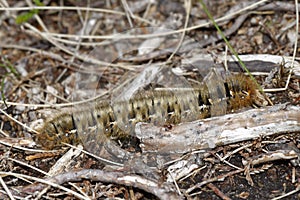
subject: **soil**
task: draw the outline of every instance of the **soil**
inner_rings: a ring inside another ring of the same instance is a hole
[[[172,1],[161,0],[153,1],[140,0],[116,1],[76,1],[72,0],[60,1],[44,0],[42,9],[20,9],[32,6],[30,1],[11,1],[2,1],[0,16],[0,67],[1,93],[0,112],[0,179],[1,187],[0,198],[57,199],[176,199],[300,199],[300,170],[299,166],[300,152],[300,131],[274,135],[228,145],[221,145],[213,149],[194,151],[176,158],[188,162],[181,169],[198,166],[185,173],[186,178],[181,178],[168,182],[170,165],[155,166],[154,173],[138,161],[129,161],[123,166],[110,165],[90,155],[80,152],[71,152],[71,156],[63,161],[61,157],[67,157],[70,147],[66,146],[50,151],[44,150],[40,145],[35,143],[36,133],[31,129],[38,130],[47,119],[54,117],[63,110],[69,110],[71,104],[75,110],[82,106],[73,103],[99,95],[99,100],[119,98],[114,89],[122,85],[118,92],[126,89],[126,80],[141,72],[143,68],[152,64],[165,62],[176,53],[171,60],[170,67],[180,67],[189,84],[202,79],[205,75],[201,74],[183,63],[197,57],[209,55],[216,64],[218,58],[230,53],[213,25],[209,24],[197,26],[209,21],[199,1],[180,0]],[[225,17],[217,22],[232,46],[238,54],[266,54],[293,57],[295,42],[300,34],[296,32],[296,8],[293,0],[265,2],[236,0],[216,1],[204,1],[214,19]],[[290,70],[282,63],[267,73],[263,67],[255,71],[255,79],[266,89],[283,88],[288,80],[288,88],[282,91],[265,93],[274,105],[285,104],[300,107],[300,78],[292,73],[289,80]],[[151,33],[160,34],[169,31],[183,30],[185,26],[189,29],[184,32],[187,43],[182,43],[186,50],[176,48],[183,33],[168,35],[166,39],[151,40]],[[126,151],[133,152],[141,151],[135,137],[116,142]],[[161,83],[146,84],[143,89],[155,87]],[[296,47],[296,61],[299,61],[300,48]],[[282,157],[271,159],[276,153],[282,153]],[[263,162],[252,164],[260,158],[264,158]],[[165,129],[171,129],[173,125],[165,125]],[[230,155],[226,160],[220,159],[226,155]],[[289,157],[292,150],[296,157]],[[231,17],[233,11],[241,11]],[[251,5],[245,12],[241,9]],[[299,127],[300,120],[294,125]],[[271,81],[267,82],[267,77],[271,77]],[[129,38],[121,40],[125,35]],[[62,162],[64,166],[56,166]]]

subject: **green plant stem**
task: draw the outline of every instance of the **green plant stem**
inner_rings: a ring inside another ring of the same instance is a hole
[[[222,31],[219,27],[210,13],[206,6],[203,2],[203,0],[199,0],[200,3],[204,11],[207,15],[210,20],[217,30],[220,35],[221,35],[222,39],[223,39],[233,55],[234,54],[235,58],[236,57],[238,61],[244,70],[245,70],[252,80],[254,80],[257,85],[258,89],[259,87],[260,92],[264,92],[263,91],[261,87],[257,82],[255,78],[253,77],[251,73],[247,68],[236,52],[227,39]]]

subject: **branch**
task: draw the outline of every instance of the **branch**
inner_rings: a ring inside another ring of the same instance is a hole
[[[275,106],[258,109],[252,109],[244,112],[200,120],[188,123],[184,123],[173,127],[169,130],[164,130],[164,127],[158,127],[151,124],[139,123],[136,127],[136,136],[140,139],[141,143],[140,145],[143,152],[155,152],[159,154],[177,154],[186,153],[195,150],[211,148],[218,146],[254,139],[261,137],[291,132],[300,132],[300,107],[294,106],[277,105]]]
[[[46,179],[47,181],[61,185],[67,182],[82,181],[83,179],[93,181],[98,181],[106,183],[113,183],[122,185],[135,187],[141,189],[154,195],[162,199],[182,199],[175,191],[170,184],[160,184],[156,182],[146,178],[136,175],[130,175],[125,173],[119,172],[111,172],[95,169],[85,169],[78,171],[73,171],[65,173],[60,174],[56,176]],[[47,185],[40,183],[35,183],[37,184],[32,184],[23,188],[21,192],[28,193],[32,193],[36,191],[40,191],[47,187]]]

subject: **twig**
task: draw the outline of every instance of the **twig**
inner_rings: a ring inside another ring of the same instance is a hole
[[[45,172],[42,170],[28,164],[18,160],[12,158],[8,158],[8,160],[10,160],[19,164],[25,166],[34,170],[42,174],[49,176],[50,175],[46,172]]]
[[[37,132],[31,128],[19,121],[15,119],[9,115],[1,109],[0,108],[0,112],[10,119],[11,120],[15,122],[23,127],[28,130],[34,133],[38,134],[38,132]]]
[[[42,181],[38,180],[44,184],[36,184],[27,186],[21,191],[25,193],[29,193],[32,191],[39,191],[45,188],[44,183],[52,183],[49,185],[61,185],[67,182],[74,181],[81,181],[85,179],[93,181],[98,181],[106,183],[112,183],[135,187],[141,189],[154,195],[158,197],[163,200],[166,199],[182,199],[182,197],[175,193],[173,188],[166,184],[161,185],[153,181],[137,175],[127,175],[121,172],[109,172],[101,170],[95,169],[83,169],[85,170],[75,171],[64,173]],[[6,175],[15,174],[13,173],[9,173]],[[5,172],[0,172],[1,175]]]
[[[5,183],[1,176],[0,177],[0,182],[2,186],[11,200],[14,200],[15,199],[12,194],[11,192]]]
[[[191,0],[185,0],[186,13],[186,17],[184,27],[184,29],[186,29],[188,25],[190,13],[191,11]],[[167,63],[171,61],[173,57],[177,52],[180,48],[184,40],[184,39],[186,32],[187,31],[183,31],[179,42],[178,43],[178,44],[175,49],[170,56],[167,61]]]
[[[193,150],[211,148],[221,145],[255,139],[259,137],[289,132],[300,132],[300,118],[299,114],[300,108],[296,106],[289,106],[285,109],[284,105],[277,105],[272,107],[257,109],[253,109],[245,112],[216,117],[192,122],[190,123],[184,123],[174,127],[171,130],[163,131],[161,127],[157,127],[151,124],[137,124],[135,131],[138,138],[140,139],[143,152],[156,152],[160,154],[168,153],[173,154],[189,152]]]
[[[99,160],[104,163],[111,165],[113,165],[121,167],[125,166],[123,164],[112,161],[98,156],[94,154],[89,152],[82,149],[79,149],[78,147],[68,144],[64,144],[66,145],[73,148],[77,150],[79,150],[86,154]]]
[[[32,149],[26,148],[16,145],[13,144],[13,146],[11,143],[7,142],[6,143],[4,139],[1,139],[0,142],[0,144],[11,147],[12,148],[13,148],[24,151],[34,152],[41,153],[41,152],[48,153],[57,153],[58,150],[53,150],[49,151],[38,149]]]
[[[274,198],[271,200],[277,200],[287,197],[300,191],[300,185],[298,185],[296,189],[285,194]]]
[[[198,188],[200,188],[205,185],[209,183],[215,182],[218,181],[222,181],[227,177],[232,176],[232,175],[240,173],[244,171],[244,169],[240,169],[238,170],[232,171],[224,175],[221,175],[207,180],[201,181],[203,182],[198,183],[192,187],[191,187],[188,189],[187,189],[186,193],[190,193],[194,190]],[[193,196],[192,194],[189,196]]]
[[[206,185],[208,186],[206,187],[208,187],[214,191],[214,193],[222,199],[225,200],[230,200],[232,199],[228,197],[214,185],[215,184],[210,183]]]
[[[90,200],[87,198],[78,193],[74,192],[74,191],[62,186],[54,180],[48,179],[45,180],[31,176],[10,172],[4,172],[0,171],[0,175],[7,176],[13,176],[19,178],[24,178],[37,181],[43,184],[38,185],[39,187],[34,188],[37,190],[30,190],[31,188],[23,188],[24,190],[24,192],[31,194],[36,191],[39,190],[41,190],[45,188],[45,186],[44,184],[52,186],[60,189],[65,191],[70,194],[71,194],[80,199]],[[25,189],[29,189],[27,190]]]
[[[132,15],[133,17],[133,13],[132,13],[130,8],[126,0],[121,0],[122,4],[124,8],[125,14],[127,18],[128,22],[130,26],[130,28],[133,28],[133,24],[131,18]]]

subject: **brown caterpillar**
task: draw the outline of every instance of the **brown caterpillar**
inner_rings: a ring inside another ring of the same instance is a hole
[[[84,107],[72,112],[66,113],[62,113],[54,118],[46,121],[42,129],[38,130],[40,134],[37,135],[36,140],[43,148],[49,149],[53,149],[61,146],[61,142],[76,144],[82,140],[87,141],[91,140],[102,141],[104,136],[115,138],[125,137],[134,134],[135,124],[139,122],[148,122],[156,124],[177,124],[181,122],[206,118],[215,115],[226,114],[221,112],[219,113],[218,109],[224,109],[224,103],[226,113],[234,111],[240,108],[254,105],[261,106],[267,105],[266,101],[258,91],[256,83],[251,79],[244,75],[240,74],[230,76],[223,80],[221,85],[215,86],[211,91],[208,84],[203,83],[197,88],[191,91],[179,91],[175,93],[166,91],[159,91],[153,90],[138,94],[128,101],[123,101],[112,104],[107,101],[100,102],[96,102],[94,107]],[[96,127],[96,134],[85,134],[90,127]],[[213,109],[215,113],[212,115]]]

